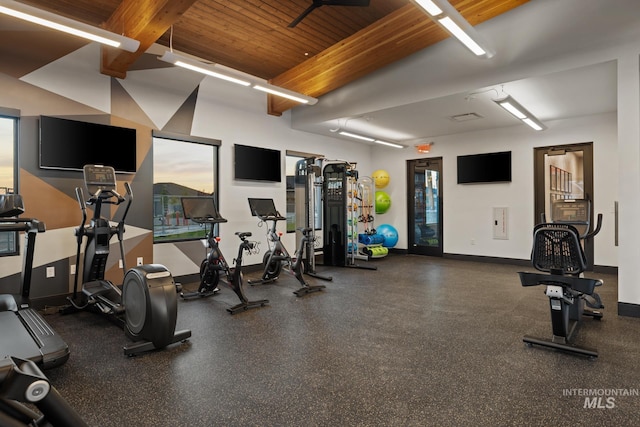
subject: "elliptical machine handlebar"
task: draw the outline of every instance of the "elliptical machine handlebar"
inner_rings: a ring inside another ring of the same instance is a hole
[[[582,237],[585,240],[593,237],[599,233],[601,229],[602,225],[602,221],[603,217],[602,213],[599,213],[597,216],[596,228]]]
[[[92,205],[96,204],[101,199],[101,203],[118,205],[127,200],[114,189],[107,189],[109,190],[102,189],[98,189],[86,202],[87,205]]]
[[[83,193],[82,189],[80,187],[76,187],[75,191],[76,193],[76,197],[79,203],[80,208],[82,213],[82,221],[79,228],[76,231],[76,236],[78,240],[78,244],[82,242],[82,238],[84,234],[84,227],[86,223],[87,216],[86,209],[86,204]]]

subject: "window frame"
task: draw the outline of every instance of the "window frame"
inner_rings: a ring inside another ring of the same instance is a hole
[[[212,168],[213,170],[213,187],[212,195],[219,210],[219,203],[220,199],[219,194],[219,164],[221,140],[205,138],[175,133],[154,130],[152,133],[152,148],[156,139],[167,140],[191,144],[195,144],[209,146],[213,148]],[[190,231],[193,227],[194,231],[190,237],[183,236],[179,237],[171,237],[171,234],[160,239],[156,234],[157,218],[161,218],[156,215],[156,195],[155,188],[152,192],[153,197],[152,204],[153,217],[152,221],[153,239],[153,244],[168,243],[172,243],[186,241],[201,240],[203,236],[201,225],[189,224],[187,220],[184,223]],[[154,172],[153,184],[155,187],[156,181],[156,177]],[[155,151],[154,153],[154,169],[155,167]],[[188,234],[191,232],[187,230],[184,234]],[[164,214],[160,217],[164,218]]]
[[[20,110],[2,107],[0,107],[0,119],[8,119],[13,121],[13,141],[11,142],[12,160],[12,176],[13,182],[11,187],[7,186],[3,188],[5,195],[10,193],[19,194],[19,130]],[[6,233],[8,249],[4,250],[0,246],[0,256],[15,256],[20,254],[20,245],[19,232],[6,231],[8,232],[0,232],[0,237]],[[0,141],[0,146],[5,149],[3,141]]]

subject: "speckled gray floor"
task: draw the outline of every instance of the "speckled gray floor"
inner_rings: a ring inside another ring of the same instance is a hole
[[[271,305],[231,316],[225,309],[238,301],[226,286],[215,297],[179,302],[179,327],[192,329],[193,335],[188,342],[133,358],[124,357],[121,347],[128,342],[122,331],[105,319],[91,313],[46,316],[49,322],[71,346],[71,357],[65,365],[45,372],[54,384],[91,426],[546,426],[555,425],[640,426],[640,396],[615,396],[613,408],[585,408],[585,396],[565,396],[566,390],[577,389],[605,393],[616,389],[640,390],[640,319],[617,316],[616,275],[595,275],[606,280],[600,293],[606,306],[603,321],[586,320],[578,335],[578,341],[598,349],[601,356],[595,361],[522,344],[522,336],[528,334],[545,338],[551,335],[548,302],[541,287],[521,288],[516,271],[533,269],[516,266],[394,254],[374,262],[378,271],[344,268],[317,268],[335,278],[324,291],[299,298],[292,293],[298,283],[288,274],[274,284],[246,288],[251,298],[268,298]]]

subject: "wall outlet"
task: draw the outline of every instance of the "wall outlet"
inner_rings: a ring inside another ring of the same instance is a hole
[[[475,245],[476,243],[475,239],[471,239],[470,242],[471,245]]]
[[[70,267],[70,275],[75,275],[76,273],[76,265],[74,264],[73,263]]]
[[[55,267],[51,266],[46,268],[46,278],[51,278],[55,277]]]
[[[143,265],[143,257],[137,257],[137,264],[135,265],[139,266]]]
[[[122,259],[119,259],[119,260],[118,264],[120,269],[123,269],[123,263]]]

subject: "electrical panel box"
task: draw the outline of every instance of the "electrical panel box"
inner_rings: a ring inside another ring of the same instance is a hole
[[[508,208],[504,207],[493,207],[493,238],[497,239],[508,240]]]

